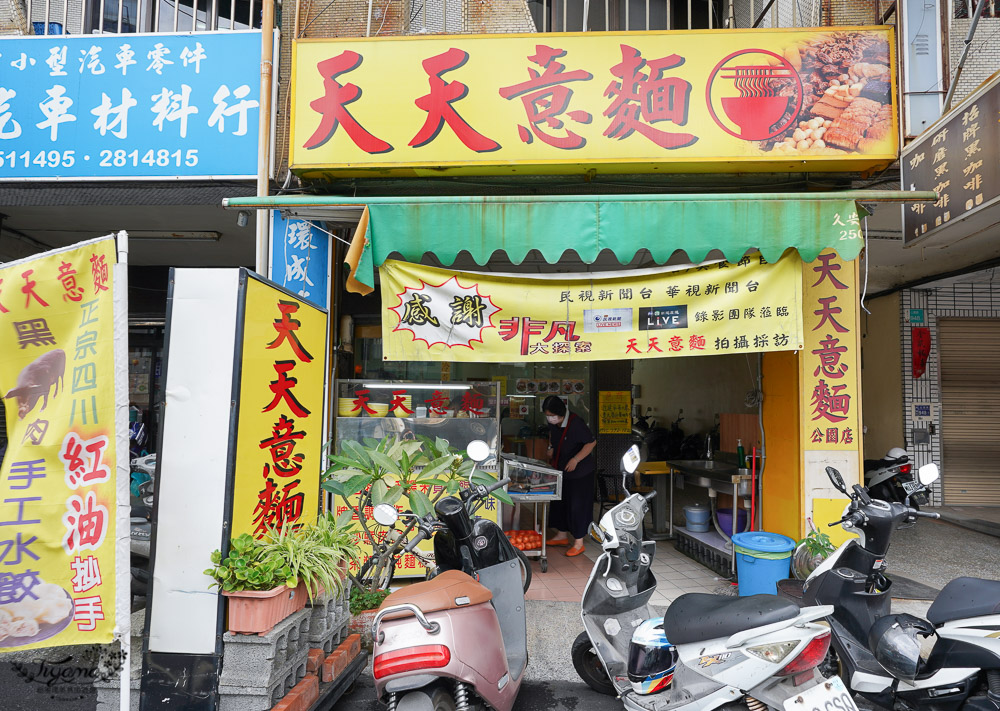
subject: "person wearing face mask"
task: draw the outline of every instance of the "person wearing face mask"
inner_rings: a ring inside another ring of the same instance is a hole
[[[567,550],[566,556],[576,556],[584,551],[583,541],[593,517],[593,500],[595,460],[591,453],[597,443],[588,426],[581,418],[568,411],[565,402],[557,396],[549,395],[543,402],[542,407],[550,432],[550,444],[548,451],[552,465],[563,472],[562,500],[552,502],[550,510],[550,525],[558,531],[555,537],[547,541],[548,545],[569,545],[571,538],[574,544]]]

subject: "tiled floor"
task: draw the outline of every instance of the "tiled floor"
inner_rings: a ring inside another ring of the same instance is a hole
[[[579,602],[594,564],[601,552],[598,545],[587,540],[585,554],[571,558],[565,556],[566,547],[551,547],[547,548],[548,570],[542,574],[538,558],[532,559],[532,582],[525,599],[570,602]],[[676,551],[672,541],[658,541],[652,569],[657,581],[657,589],[650,601],[654,606],[666,606],[677,597],[686,592],[698,592],[719,593],[729,588],[729,583],[711,570]]]

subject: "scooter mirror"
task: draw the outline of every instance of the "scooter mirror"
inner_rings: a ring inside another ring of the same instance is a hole
[[[392,504],[383,503],[375,506],[373,512],[373,516],[376,522],[382,526],[394,526],[399,517],[397,509]]]
[[[478,463],[487,459],[490,454],[490,447],[484,440],[472,440],[467,447],[467,456],[472,460]]]
[[[939,479],[939,470],[937,465],[933,463],[929,463],[922,466],[918,470],[918,479],[923,486],[928,486]]]
[[[826,467],[826,472],[831,482],[836,489],[845,495],[849,495],[843,479],[838,470],[832,467]]]
[[[623,471],[629,474],[633,474],[636,470],[641,460],[639,449],[637,445],[633,444],[622,457],[622,467]]]

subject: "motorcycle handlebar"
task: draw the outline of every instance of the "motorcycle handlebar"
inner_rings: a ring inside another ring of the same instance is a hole
[[[928,518],[935,519],[940,519],[941,517],[940,513],[923,512],[916,509],[909,508],[908,514],[918,517]]]
[[[428,537],[427,533],[421,526],[417,531],[413,538],[404,548],[404,553],[411,553],[421,541]]]
[[[496,483],[486,487],[486,492],[490,493],[501,488],[506,485],[510,482],[510,477],[505,477],[497,481]]]
[[[647,494],[644,495],[644,497],[647,502],[652,500],[656,495],[657,494],[656,490],[652,490]]]

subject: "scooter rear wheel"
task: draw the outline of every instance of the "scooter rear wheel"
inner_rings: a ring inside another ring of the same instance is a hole
[[[616,691],[603,666],[586,632],[581,632],[573,643],[571,654],[575,670],[587,685],[597,692],[608,695],[616,695]]]
[[[515,549],[522,570],[521,572],[523,593],[526,593],[530,586],[532,578],[532,570],[530,562],[526,555],[521,550]]]

